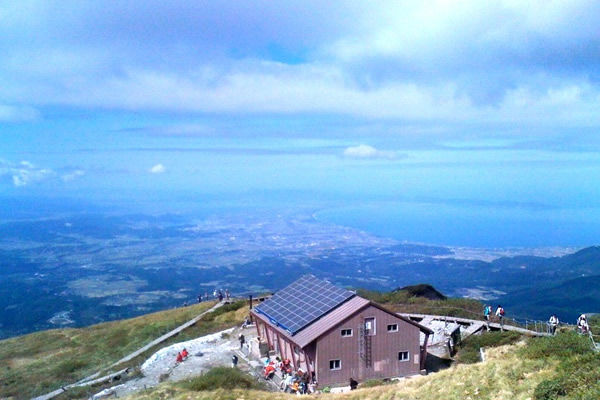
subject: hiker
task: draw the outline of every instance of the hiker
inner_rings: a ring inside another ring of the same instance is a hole
[[[503,329],[504,322],[503,318],[505,314],[505,312],[504,308],[500,305],[499,304],[495,313],[496,317],[497,317],[502,329]]]
[[[586,316],[585,314],[581,314],[578,318],[577,323],[577,328],[580,333],[585,334],[589,331],[589,327]]]
[[[351,377],[350,380],[350,390],[355,390],[357,388],[358,384],[358,382]]]
[[[217,296],[220,303],[221,302],[223,301],[223,294],[221,290],[219,289]]]
[[[245,336],[242,334],[240,334],[238,340],[239,338],[240,345],[240,349],[242,349],[245,342]]]
[[[228,289],[225,289],[225,295],[226,301],[229,301],[230,299],[230,293]]]
[[[178,352],[176,359],[176,363],[180,363],[183,362],[183,357],[181,352]]]
[[[241,327],[243,329],[247,328],[248,326],[252,324],[252,323],[249,317],[247,316],[246,316],[244,321]]]
[[[181,353],[182,359],[184,360],[188,358],[189,354],[186,348],[183,348],[182,352]]]
[[[280,364],[280,369],[283,375],[292,375],[292,371],[291,362],[290,360],[286,358]]]
[[[489,323],[489,318],[492,311],[492,309],[490,305],[485,305],[483,310],[484,320],[488,321]]]
[[[301,369],[299,369],[299,373],[301,373],[300,382],[300,390],[301,394],[307,394],[308,392],[309,375],[308,372],[304,372],[303,373]]]
[[[213,292],[213,297],[216,299],[218,297],[218,293],[216,287]]]
[[[232,368],[236,368],[238,363],[238,359],[237,355],[233,354],[232,359]]]
[[[275,369],[274,362],[270,361],[268,365],[265,366],[264,371],[264,378],[267,380],[272,378],[275,373]]]
[[[283,391],[287,393],[291,391],[291,386],[293,383],[293,375],[291,374],[287,375],[285,375],[281,385]]]
[[[559,321],[556,315],[554,313],[550,318],[548,323],[550,332],[552,335],[556,335],[555,334],[556,329],[559,324]]]
[[[202,295],[200,294],[199,293],[197,297],[198,303],[201,303],[202,301]]]

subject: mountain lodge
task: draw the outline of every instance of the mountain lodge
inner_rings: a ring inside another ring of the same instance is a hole
[[[359,382],[373,378],[389,378],[419,374],[424,369],[429,335],[434,331],[386,309],[380,305],[358,296],[353,292],[335,286],[312,275],[306,275],[279,291],[251,311],[260,339],[266,343],[269,349],[290,360],[295,369],[301,369],[309,374],[321,387],[335,385],[347,385],[351,378]],[[425,335],[424,345],[420,345],[420,333]]]

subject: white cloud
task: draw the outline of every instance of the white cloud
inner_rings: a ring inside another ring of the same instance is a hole
[[[85,171],[78,169],[74,170],[74,171],[63,174],[61,177],[64,182],[69,182],[74,180],[80,177],[85,175]]]
[[[159,164],[161,163],[155,165],[151,168],[150,168],[149,172],[155,174],[160,174],[165,172],[166,170],[166,169],[163,164]]]
[[[56,181],[61,180],[64,182],[69,182],[86,174],[82,169],[62,169],[57,171],[49,168],[41,168],[29,161],[25,160],[15,163],[0,159],[0,182],[11,184],[16,187],[23,187],[42,182],[55,180]]]
[[[28,161],[22,161],[17,164],[11,163],[0,159],[0,178],[6,178],[16,187],[21,187],[29,185],[33,183],[37,183],[56,176],[56,174],[53,170],[45,168],[38,168]]]
[[[350,158],[369,159],[381,158],[388,159],[393,159],[397,157],[397,153],[390,151],[385,151],[379,150],[369,145],[363,144],[359,144],[361,145],[347,147],[344,151],[343,155]]]

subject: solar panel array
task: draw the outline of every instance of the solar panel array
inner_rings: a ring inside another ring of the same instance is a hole
[[[268,317],[272,323],[278,325],[293,335],[300,330],[355,295],[349,291],[335,286],[312,275],[305,275],[298,280],[276,293],[274,296],[257,306],[255,310]]]

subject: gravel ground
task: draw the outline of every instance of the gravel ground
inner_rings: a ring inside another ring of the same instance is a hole
[[[174,344],[159,350],[146,360],[141,367],[142,377],[133,379],[103,391],[92,397],[97,399],[110,396],[122,397],[143,389],[153,387],[164,381],[178,381],[199,375],[213,367],[222,366],[231,366],[231,359],[234,352],[239,349],[238,335],[243,332],[247,341],[256,336],[256,330],[252,328],[243,329],[237,328],[231,328],[226,330],[187,341]],[[177,353],[186,348],[190,355],[187,359],[180,363],[176,362]],[[241,357],[239,366],[243,369],[248,369]]]

